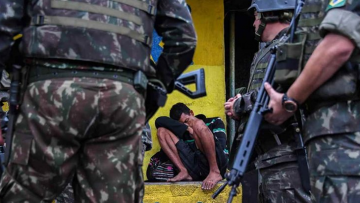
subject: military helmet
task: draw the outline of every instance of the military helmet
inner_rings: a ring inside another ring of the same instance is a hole
[[[248,10],[253,9],[260,13],[267,12],[275,11],[288,10],[294,10],[295,8],[296,0],[253,0],[251,5]]]

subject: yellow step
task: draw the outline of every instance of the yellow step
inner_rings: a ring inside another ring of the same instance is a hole
[[[214,189],[210,191],[203,191],[201,188],[201,182],[192,182],[183,182],[171,183],[163,182],[159,183],[145,182],[145,190],[144,203],[211,203],[223,203],[227,202],[228,196],[231,188],[227,186],[223,191],[223,192],[219,194],[214,201],[211,196],[219,187],[225,183],[224,181],[218,183]],[[241,194],[241,187],[239,187],[239,194],[233,199],[233,203],[242,203]]]

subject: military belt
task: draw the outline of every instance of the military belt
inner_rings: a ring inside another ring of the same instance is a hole
[[[86,77],[93,78],[108,79],[123,82],[133,85],[134,78],[135,74],[135,71],[124,69],[119,69],[122,71],[105,71],[74,69],[66,69],[52,68],[37,66],[33,67],[30,67],[29,76],[29,83],[44,80],[59,78],[63,78]]]
[[[288,144],[292,142],[295,142],[294,138],[292,136],[288,136],[293,133],[288,132],[290,131],[290,129],[286,129],[284,132],[275,134],[270,130],[272,132],[266,133],[262,136],[259,137],[257,143],[257,149],[261,151],[256,151],[260,154],[266,153],[267,152],[277,146],[283,144]],[[264,125],[262,128],[264,127],[267,129]]]

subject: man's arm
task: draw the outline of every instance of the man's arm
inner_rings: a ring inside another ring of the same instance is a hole
[[[303,103],[309,96],[313,92],[323,84],[340,69],[345,62],[349,59],[356,46],[360,49],[360,17],[355,13],[351,11],[342,9],[332,9],[327,13],[325,18],[321,24],[319,32],[324,38],[317,47],[305,67],[301,75],[288,91],[288,96],[295,99],[301,103]],[[360,3],[352,3],[356,5]]]
[[[23,28],[23,22],[22,22],[24,14],[25,0],[1,0],[0,3],[0,69],[3,69],[5,66],[5,64],[9,58],[9,54],[13,43],[13,37],[21,32]]]
[[[200,141],[200,143],[196,143],[201,151],[203,152],[207,159],[209,163],[210,169],[220,173],[220,172],[217,166],[216,157],[215,145],[214,141],[214,137],[212,133],[202,120],[198,119],[191,127],[193,128],[194,136],[198,137]]]
[[[300,103],[303,103],[309,96],[339,70],[342,66],[350,57],[355,47],[354,43],[351,40],[344,36],[337,34],[330,33],[322,40],[315,50],[305,67],[302,73],[299,77],[294,83],[288,91],[288,96],[295,99]]]
[[[327,14],[320,27],[320,32],[323,36],[326,35],[316,48],[299,77],[290,88],[287,93],[289,97],[294,99],[301,103],[302,103],[318,88],[334,75],[350,57],[355,48],[355,47],[360,48],[360,18],[356,13],[341,9],[333,9]],[[285,111],[282,106],[282,98],[283,94],[277,93],[268,83],[265,87],[271,98],[268,106],[273,109],[273,113],[265,115],[265,118],[268,122],[279,125],[289,118],[293,114]]]
[[[195,30],[190,13],[185,0],[178,1],[168,0],[160,0],[158,4],[158,9],[156,17],[155,28],[158,34],[161,36],[164,43],[164,49],[157,62],[157,75],[166,86],[170,93],[174,87],[174,82],[179,75],[191,64],[197,42]]]

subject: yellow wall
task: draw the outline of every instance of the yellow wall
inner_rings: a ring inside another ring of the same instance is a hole
[[[231,187],[228,186],[214,199],[211,197],[214,193],[221,185],[226,183],[222,181],[213,188],[213,190],[205,191],[201,189],[201,185],[197,182],[182,182],[174,184],[164,183],[145,183],[145,195],[143,201],[145,203],[223,203],[227,202]],[[239,188],[237,196],[234,197],[233,202],[236,203],[242,203],[242,190],[243,189]]]
[[[144,175],[151,156],[160,150],[160,148],[156,134],[156,129],[154,125],[155,119],[160,116],[169,116],[169,110],[175,103],[182,102],[189,106],[189,108],[193,110],[195,114],[204,114],[209,117],[217,116],[222,118],[225,123],[225,117],[223,105],[225,101],[225,83],[224,79],[225,75],[224,62],[224,25],[223,0],[189,0],[186,2],[190,5],[195,26],[198,38],[198,43],[194,59],[194,65],[190,66],[185,72],[189,72],[201,68],[205,68],[205,80],[207,93],[206,97],[193,100],[177,91],[175,91],[169,95],[165,107],[161,108],[149,122],[152,129],[153,149],[145,153],[144,165],[143,169]],[[147,179],[145,174],[145,180]]]

